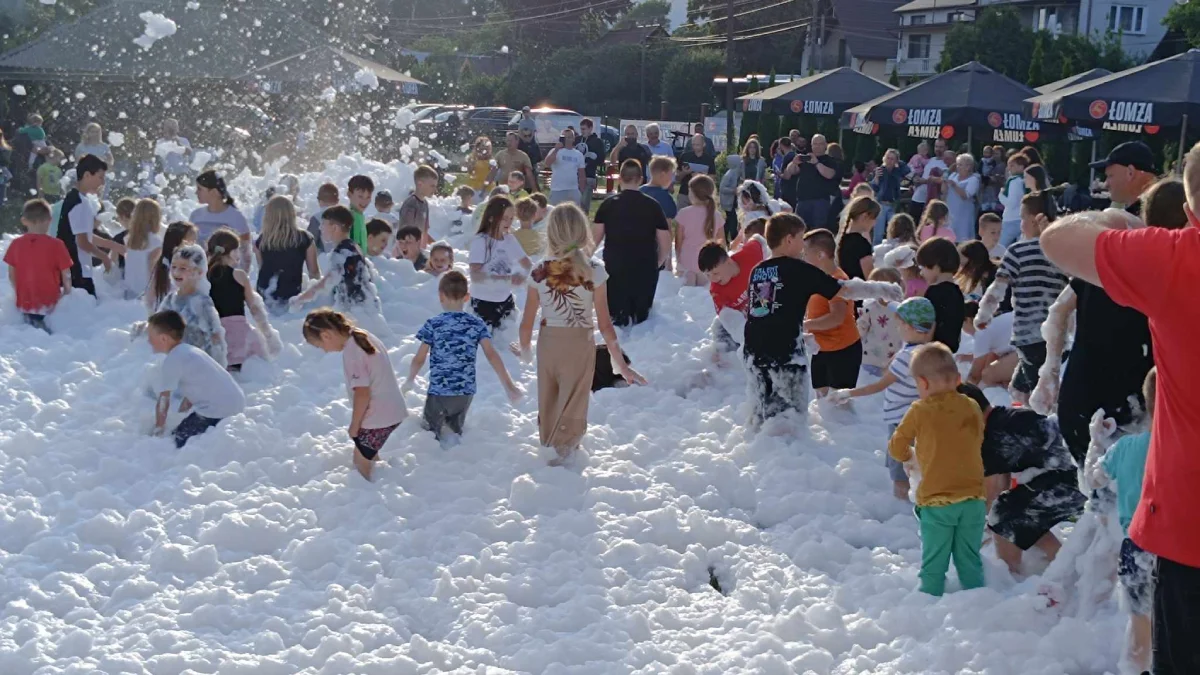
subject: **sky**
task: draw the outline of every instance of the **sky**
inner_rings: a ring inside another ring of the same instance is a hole
[[[687,0],[671,0],[672,10],[669,16],[672,30],[683,24],[686,20]]]

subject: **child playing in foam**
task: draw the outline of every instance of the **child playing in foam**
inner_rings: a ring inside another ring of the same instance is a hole
[[[283,346],[279,334],[270,325],[263,302],[246,273],[239,267],[240,249],[238,236],[231,230],[220,228],[208,240],[209,266],[207,276],[210,287],[209,294],[216,308],[225,336],[229,371],[240,371],[243,363],[252,356],[264,357],[277,355]],[[252,327],[245,317],[247,307],[258,328]]]
[[[207,257],[200,245],[188,244],[180,247],[175,251],[170,270],[175,288],[164,297],[157,307],[157,312],[176,311],[183,319],[185,323],[182,341],[202,350],[223,367],[228,367],[228,352],[224,332],[218,312],[208,292],[210,286],[204,276],[207,270]]]
[[[348,433],[354,444],[353,465],[365,479],[371,480],[373,464],[387,440],[407,415],[403,396],[386,349],[375,336],[357,326],[345,315],[331,309],[320,309],[308,313],[302,328],[304,338],[312,345],[326,352],[341,352],[347,392],[351,402],[352,412]]]

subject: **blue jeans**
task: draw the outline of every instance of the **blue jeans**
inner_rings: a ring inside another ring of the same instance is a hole
[[[881,210],[874,228],[873,239],[872,243],[876,245],[881,244],[886,237],[886,231],[887,225],[891,218],[895,215],[896,211],[894,203],[881,203]]]
[[[1000,243],[1007,248],[1017,241],[1021,238],[1021,224],[1018,219],[1017,221],[1006,221],[1002,223],[1002,227]]]
[[[795,212],[806,224],[808,231],[820,229],[828,230],[827,220],[830,207],[830,201],[828,197],[818,199],[802,200],[797,202]]]

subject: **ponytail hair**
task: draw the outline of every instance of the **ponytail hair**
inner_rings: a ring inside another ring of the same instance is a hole
[[[575,285],[581,285],[592,280],[592,268],[589,261],[594,247],[587,217],[579,207],[572,203],[565,203],[554,207],[548,217],[546,236],[549,257],[567,263]]]
[[[716,221],[715,217],[717,206],[713,196],[716,190],[716,184],[710,176],[702,174],[693,177],[689,182],[689,193],[694,200],[699,200],[703,205],[706,211],[704,230],[705,240],[710,240],[714,238],[716,227]]]
[[[207,170],[198,175],[195,181],[198,186],[208,189],[213,189],[217,190],[224,200],[225,204],[232,207],[235,206],[235,201],[229,193],[224,179],[214,170]]]
[[[209,237],[207,244],[208,264],[208,270],[211,282],[211,275],[213,268],[220,264],[224,258],[240,248],[240,238],[231,230],[222,226]]]
[[[351,338],[367,355],[374,355],[379,351],[371,341],[369,333],[355,325],[352,320],[342,313],[328,308],[322,308],[310,312],[306,317],[302,327],[303,335],[308,342],[312,343],[320,339],[321,334],[327,331],[333,331],[344,337]]]
[[[843,211],[843,220],[838,235],[839,242],[849,229],[849,224],[858,218],[864,215],[869,215],[873,219],[878,218],[881,208],[880,204],[871,196],[860,196],[852,199]]]
[[[923,213],[921,222],[917,230],[922,230],[927,226],[932,226],[935,233],[938,223],[950,217],[949,209],[946,203],[937,199],[929,201]]]

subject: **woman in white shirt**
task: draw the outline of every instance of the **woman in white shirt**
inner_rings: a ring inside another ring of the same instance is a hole
[[[978,211],[976,207],[976,197],[979,193],[981,182],[980,176],[975,173],[975,160],[972,155],[964,153],[957,156],[955,166],[957,170],[944,179],[947,201],[950,212],[950,225],[955,234],[957,241],[964,242],[977,239],[977,223]]]
[[[609,312],[606,291],[607,275],[603,264],[591,258],[593,244],[586,216],[575,204],[562,204],[551,210],[547,228],[547,259],[533,270],[520,329],[520,352],[526,358],[530,356],[534,325],[540,310],[542,318],[537,348],[539,425],[541,445],[555,449],[557,456],[550,465],[561,465],[580,444],[587,430],[587,416],[596,357],[593,333],[597,326],[605,340],[615,370],[630,384],[645,384],[645,379],[625,362]]]

